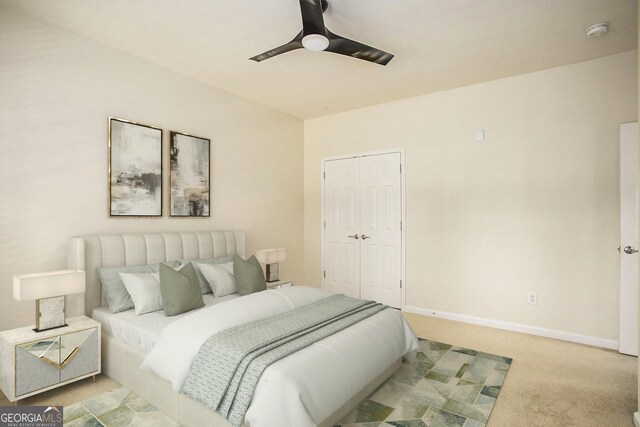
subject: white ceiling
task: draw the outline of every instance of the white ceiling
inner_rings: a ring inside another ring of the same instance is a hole
[[[9,4],[32,15],[168,68],[297,117],[305,119],[466,85],[578,62],[637,48],[637,0],[329,0],[329,8],[324,16],[327,27],[333,32],[395,54],[395,58],[386,67],[327,52],[293,51],[257,64],[247,58],[289,41],[302,28],[298,0],[9,0]],[[587,26],[602,21],[610,23],[609,35],[591,40],[585,36]]]

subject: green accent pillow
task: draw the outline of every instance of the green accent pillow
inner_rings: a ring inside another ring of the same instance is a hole
[[[165,313],[168,317],[203,307],[204,305],[199,283],[198,277],[192,263],[188,262],[177,270],[165,264],[160,264],[159,276],[160,278],[160,287]]]
[[[240,295],[247,295],[256,292],[266,290],[266,286],[264,274],[261,266],[255,256],[251,256],[248,260],[244,260],[238,256],[236,254],[233,259],[233,264],[234,274],[238,291]]]

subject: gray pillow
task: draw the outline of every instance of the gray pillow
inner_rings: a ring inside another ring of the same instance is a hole
[[[216,257],[213,259],[215,264],[226,264],[224,263],[232,262],[234,258],[234,255],[224,255],[226,256],[222,256]]]
[[[179,261],[166,261],[168,262],[164,262],[161,264],[165,264],[173,268],[176,268],[180,266],[180,265]],[[154,264],[149,264],[149,267],[155,272],[159,272],[160,264],[162,263],[156,263]]]
[[[119,274],[122,273],[154,273],[149,265],[139,265],[137,266],[109,267],[103,267],[97,268],[97,273],[102,284],[102,288],[112,313],[116,313],[134,308],[133,302]]]
[[[191,262],[195,270],[198,277],[201,294],[211,293],[212,291],[206,279],[201,272],[198,263],[211,264],[220,264],[230,262],[233,260],[233,255],[224,256],[213,258],[202,259],[194,260],[189,260],[185,259],[176,261],[181,265]]]
[[[134,308],[133,302],[119,274],[120,273],[151,273],[159,271],[159,264],[126,266],[114,267],[103,267],[97,268],[97,273],[101,282],[103,291],[107,300],[111,312],[114,313],[125,311]],[[179,264],[176,262],[171,262],[167,264],[175,267]]]
[[[203,307],[204,304],[197,275],[193,264],[190,262],[185,264],[177,270],[165,264],[160,264],[160,289],[163,301],[164,309],[166,315],[171,316],[179,314],[195,309]]]
[[[235,254],[233,261],[234,274],[239,295],[247,295],[256,292],[266,290],[266,286],[264,274],[261,266],[255,256],[252,256],[246,261]]]

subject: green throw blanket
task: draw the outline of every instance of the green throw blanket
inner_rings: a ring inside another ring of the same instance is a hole
[[[241,426],[255,389],[262,374],[269,365],[326,337],[346,328],[386,308],[386,306],[374,302],[350,298],[343,295],[333,295],[289,311],[236,326],[212,335],[201,347],[195,359],[182,391],[225,417],[235,426]]]

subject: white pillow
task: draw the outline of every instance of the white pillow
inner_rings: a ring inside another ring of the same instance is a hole
[[[233,262],[222,264],[198,264],[199,269],[207,281],[216,298],[239,292],[238,291],[233,273]]]
[[[119,273],[120,276],[134,304],[135,314],[140,315],[146,313],[163,309],[163,302],[160,289],[159,280],[159,273]]]
[[[235,278],[233,265],[234,265],[233,261],[230,262],[218,264],[216,265],[219,265],[223,267]]]

